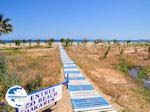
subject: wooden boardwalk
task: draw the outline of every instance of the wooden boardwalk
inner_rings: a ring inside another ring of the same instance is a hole
[[[72,106],[74,112],[116,112],[116,111],[101,95],[96,91],[92,85],[80,71],[78,68],[78,67],[69,57],[65,51],[62,47],[63,46],[58,46],[60,47],[60,51],[61,59],[63,64],[64,70],[64,75],[66,79],[68,74],[68,76],[69,82],[68,87],[71,98]]]

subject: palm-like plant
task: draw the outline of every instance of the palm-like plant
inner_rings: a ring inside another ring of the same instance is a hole
[[[0,35],[4,34],[8,34],[8,33],[12,32],[13,28],[13,26],[9,23],[10,19],[8,18],[4,18],[3,15],[0,15]]]

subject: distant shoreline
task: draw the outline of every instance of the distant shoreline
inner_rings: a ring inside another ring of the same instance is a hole
[[[12,40],[1,40],[4,41],[6,43],[14,43],[11,41],[16,40],[26,40],[28,42],[30,40],[31,40],[32,43],[36,43],[36,40],[35,39],[14,39]],[[149,39],[145,40],[140,39],[142,40],[130,40],[132,42],[150,42],[150,39],[148,40]],[[74,42],[81,42],[84,40],[82,39],[73,39]],[[49,39],[40,39],[42,40],[38,39],[36,39],[41,41],[39,42],[44,42]],[[88,42],[93,42],[94,40],[98,40],[96,39],[88,39],[87,38]],[[128,40],[117,40],[117,42],[127,42]],[[113,42],[113,40],[104,40],[102,41],[107,42],[108,41]],[[57,39],[53,42],[59,42],[61,41]]]

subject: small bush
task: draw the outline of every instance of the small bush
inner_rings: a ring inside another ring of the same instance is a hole
[[[131,66],[125,59],[121,59],[118,65],[117,64],[117,68],[121,71],[125,73],[128,73],[128,71]]]
[[[124,52],[124,48],[119,48],[119,51],[121,58]]]
[[[147,74],[150,72],[148,69],[144,68],[143,68],[139,70],[138,75],[138,81],[143,82],[143,79],[148,79],[149,78]]]
[[[64,42],[64,46],[67,47],[68,47],[68,46],[73,44],[73,40],[72,40],[68,38],[69,39],[65,39]]]
[[[51,38],[47,40],[46,41],[46,42],[50,48],[51,48],[54,41],[54,40],[55,39]]]
[[[42,42],[38,39],[34,41],[37,43],[37,46],[40,46],[40,42]]]
[[[7,90],[11,87],[15,85],[20,85],[20,78],[15,74],[10,74],[6,73],[2,75],[1,74],[1,78],[4,80],[1,80],[1,84],[0,85],[2,85],[2,88],[0,94],[1,92],[0,97],[2,97],[4,98],[4,94],[5,95]]]
[[[17,47],[21,45],[22,41],[20,40],[14,40],[14,42]]]
[[[103,42],[104,41],[100,39],[96,39],[95,41],[94,39],[94,44],[96,45]]]
[[[89,41],[85,38],[84,38],[81,43],[83,43],[84,46],[86,46],[88,42]]]
[[[38,75],[34,78],[36,79],[31,80],[25,87],[26,89],[29,93],[39,89],[41,88],[42,77],[41,79],[40,75]]]

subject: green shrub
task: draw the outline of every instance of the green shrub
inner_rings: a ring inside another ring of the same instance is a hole
[[[21,45],[22,41],[20,40],[14,40],[14,42],[17,47]]]
[[[5,60],[4,56],[0,56],[0,75],[6,73],[6,58]]]
[[[41,88],[42,77],[41,79],[40,75],[38,75],[34,78],[36,79],[31,80],[28,84],[26,84],[25,88],[29,93],[39,89]]]
[[[148,75],[147,75],[150,71],[148,69],[144,68],[143,68],[139,70],[138,75],[138,81],[143,82],[143,79],[148,79]]]
[[[5,95],[7,90],[11,87],[15,85],[20,85],[20,79],[16,74],[12,74],[6,73],[2,75],[1,76],[2,80],[0,85],[2,85],[2,89],[0,93],[1,93],[0,96],[0,97],[4,97],[4,95]]]
[[[60,41],[61,42],[63,43],[65,40],[64,38],[61,38]]]
[[[54,40],[53,38],[49,38],[51,39],[46,40],[46,42],[51,49],[52,46],[52,42],[53,44]]]
[[[64,42],[64,46],[67,47],[68,47],[68,46],[73,44],[73,40],[72,40],[68,38],[69,39],[65,39]]]
[[[117,64],[117,68],[121,71],[125,73],[128,73],[128,71],[131,66],[130,62],[129,64],[125,59],[120,59],[120,61],[118,65]]]

